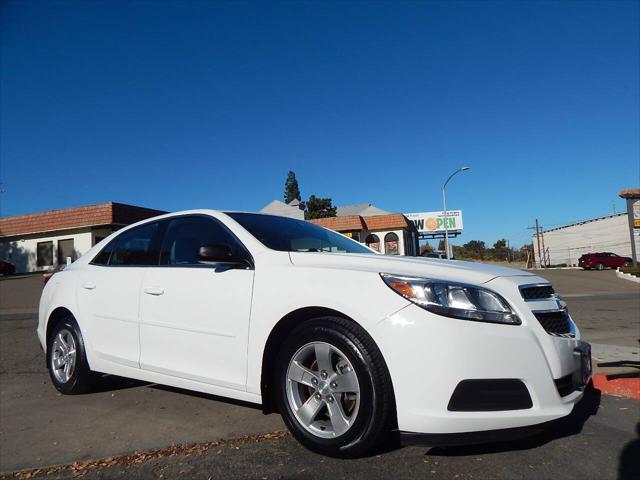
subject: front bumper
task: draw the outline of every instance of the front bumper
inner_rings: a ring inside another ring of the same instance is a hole
[[[403,446],[428,446],[432,447],[457,446],[465,446],[488,443],[502,442],[519,440],[539,434],[552,426],[557,420],[549,422],[530,426],[491,430],[459,433],[437,434],[431,434],[411,432],[400,432],[400,441]]]
[[[405,435],[418,434],[439,435],[512,429],[545,423],[568,415],[583,395],[582,389],[575,389],[562,397],[554,380],[571,375],[579,368],[580,360],[574,350],[584,343],[574,338],[553,337],[537,326],[527,324],[536,320],[531,316],[521,315],[523,326],[500,325],[452,319],[433,314],[415,305],[410,305],[377,324],[371,333],[381,350],[391,374],[396,400],[399,430]],[[450,411],[448,407],[453,393],[460,382],[471,379],[516,379],[522,382],[531,397],[530,408],[490,411]]]

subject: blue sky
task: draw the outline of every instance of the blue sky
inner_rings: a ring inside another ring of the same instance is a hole
[[[400,213],[441,209],[440,185],[449,172],[467,163],[472,170],[456,177],[447,189],[448,208],[464,210],[465,232],[459,240],[507,238],[517,246],[528,240],[535,217],[548,227],[623,210],[617,191],[640,183],[639,2],[229,2],[29,2],[0,5],[0,147],[1,215],[7,215],[104,202],[109,200],[168,210],[203,208],[257,210],[274,198],[281,199],[287,170],[296,171],[303,196],[331,196],[335,204],[370,203]]]

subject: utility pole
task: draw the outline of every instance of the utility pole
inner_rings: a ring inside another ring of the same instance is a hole
[[[542,269],[542,251],[540,248],[540,225],[538,224],[538,220],[536,217],[536,239],[538,242],[538,257],[540,260],[540,266]],[[535,260],[536,256],[534,254],[533,258],[535,262]]]
[[[545,265],[545,268],[549,266],[549,258],[548,251],[545,247],[544,238],[544,234],[542,230],[541,228],[540,235],[542,243],[543,255]]]
[[[535,219],[535,227],[526,227],[529,229],[535,229],[536,235],[537,246],[538,256],[541,268],[549,267],[550,262],[550,256],[547,249],[545,249],[544,240],[544,236],[542,228],[539,224],[538,219]],[[533,248],[533,258],[535,263],[535,245]]]

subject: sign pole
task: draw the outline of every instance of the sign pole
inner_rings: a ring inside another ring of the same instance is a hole
[[[636,246],[636,241],[635,237],[640,233],[640,189],[634,189],[630,190],[624,190],[620,192],[619,197],[626,199],[628,221],[631,245],[632,259],[634,268],[638,268],[638,254]]]
[[[451,259],[450,258],[449,247],[448,226],[448,222],[447,219],[448,219],[446,206],[446,202],[445,189],[446,183],[444,187],[443,185],[442,193],[443,201],[444,219],[445,235],[445,252],[447,260]]]

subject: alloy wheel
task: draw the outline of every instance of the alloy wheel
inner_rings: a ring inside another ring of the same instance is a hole
[[[51,367],[54,375],[57,381],[63,384],[67,383],[74,373],[77,359],[77,351],[75,339],[70,331],[66,329],[62,329],[57,334],[52,344]]]
[[[344,353],[331,344],[323,342],[312,342],[303,346],[292,356],[287,370],[286,385],[287,401],[296,419],[302,427],[315,436],[329,439],[338,437],[347,432],[355,422],[360,404],[360,388],[355,369]]]

